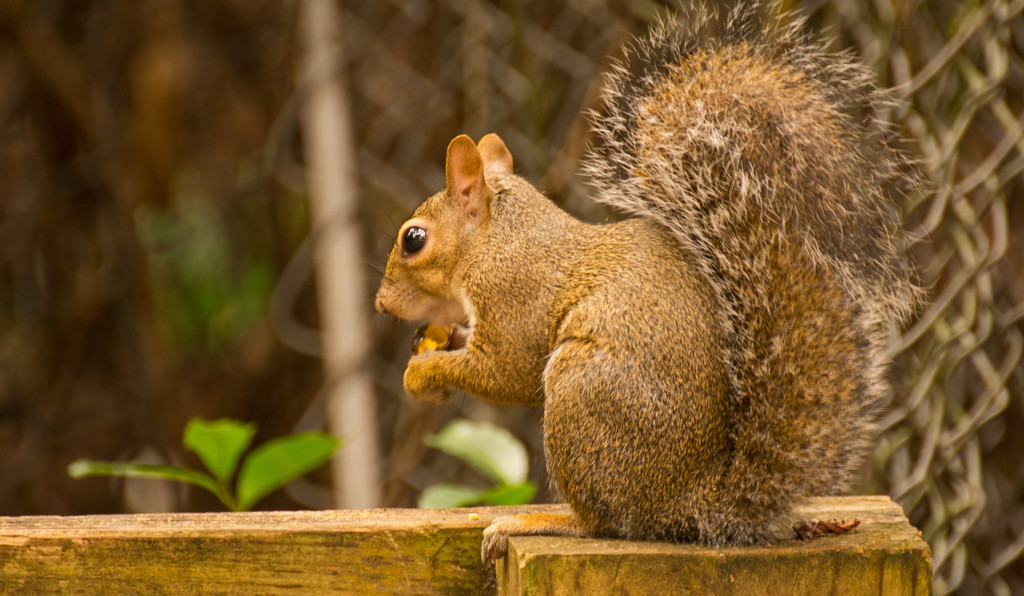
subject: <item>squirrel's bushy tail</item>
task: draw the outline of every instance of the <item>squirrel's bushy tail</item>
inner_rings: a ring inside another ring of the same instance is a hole
[[[774,5],[753,3],[721,18],[700,7],[672,23],[662,23],[610,74],[604,112],[595,118],[599,141],[585,168],[597,183],[600,202],[662,222],[693,255],[720,303],[721,324],[730,342],[722,354],[734,388],[730,466],[718,482],[723,501],[698,522],[705,542],[748,542],[766,537],[771,521],[803,496],[842,492],[861,459],[884,386],[885,342],[892,325],[907,319],[919,295],[896,246],[899,234],[897,197],[915,182],[907,162],[877,119],[879,110],[891,103],[888,95],[873,85],[869,71],[846,53],[835,54],[802,33],[802,20],[783,21]]]

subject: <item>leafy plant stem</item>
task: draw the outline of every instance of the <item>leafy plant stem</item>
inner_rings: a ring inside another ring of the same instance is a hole
[[[205,489],[211,492],[228,508],[233,511],[238,510],[236,501],[227,488],[209,475],[199,471],[175,466],[144,464],[120,462],[108,462],[88,460],[78,460],[69,465],[68,471],[69,475],[75,478],[82,478],[88,476],[103,476],[153,478],[187,482]]]

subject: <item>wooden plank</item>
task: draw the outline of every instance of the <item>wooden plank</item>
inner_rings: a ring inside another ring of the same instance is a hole
[[[511,512],[500,507],[451,510],[380,509],[372,510],[182,514],[159,514],[0,518],[0,592],[34,593],[60,591],[100,593],[198,592],[239,593],[331,592],[342,593],[476,594],[484,591],[486,577],[478,556],[482,531],[492,517]]]
[[[824,536],[808,541],[797,540],[791,528],[780,528],[780,539],[774,544],[761,546],[717,548],[688,544],[647,543],[625,541],[539,537],[511,537],[508,556],[498,564],[499,593],[514,595],[551,594],[705,594],[745,596],[785,594],[902,595],[932,594],[931,551],[903,514],[901,507],[885,496],[815,498],[795,512],[794,520],[860,520],[861,524],[848,534]]]
[[[478,562],[482,529],[496,516],[528,511],[565,511],[560,505],[439,510],[391,509],[332,511],[120,515],[0,518],[0,592],[172,593],[215,592],[219,593],[478,594],[494,590],[493,573]],[[498,565],[498,588],[506,594],[661,594],[665,593],[764,594],[928,594],[931,588],[930,551],[896,505],[884,496],[816,499],[798,513],[802,519],[858,519],[863,523],[851,533],[803,542],[788,538],[770,546],[718,549],[698,546],[606,540],[515,537],[510,540],[510,555]]]

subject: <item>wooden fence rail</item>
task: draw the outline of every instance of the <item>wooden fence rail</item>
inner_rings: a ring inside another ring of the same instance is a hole
[[[75,592],[98,593],[320,593],[479,594],[496,590],[508,594],[743,594],[928,594],[931,590],[931,559],[929,549],[896,505],[886,497],[818,498],[799,511],[801,519],[858,519],[862,524],[848,534],[805,541],[788,538],[771,545],[746,548],[721,548],[608,540],[519,537],[511,539],[509,556],[497,565],[497,577],[479,563],[480,533],[493,517],[528,510],[561,510],[558,506],[494,507],[451,510],[380,509],[376,510],[25,517],[0,518],[0,589],[5,593]]]

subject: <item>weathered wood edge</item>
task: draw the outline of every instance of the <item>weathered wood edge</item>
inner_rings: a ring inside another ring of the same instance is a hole
[[[351,510],[282,511],[87,515],[83,516],[38,516],[0,517],[0,544],[25,537],[122,535],[136,537],[146,536],[157,537],[168,533],[191,532],[207,535],[243,532],[280,532],[285,533],[308,532],[327,533],[336,531],[374,533],[385,531],[435,529],[440,530],[483,529],[493,517],[527,510],[563,510],[562,505],[534,505],[515,507],[485,507],[429,510],[406,508]]]

